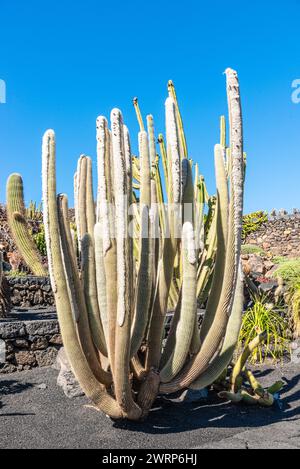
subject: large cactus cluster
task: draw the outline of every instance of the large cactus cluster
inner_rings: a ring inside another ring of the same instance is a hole
[[[221,121],[221,141],[215,146],[216,197],[208,198],[203,178],[189,158],[182,121],[173,84],[169,82],[165,109],[166,133],[158,136],[160,159],[157,154],[153,118],[148,115],[146,129],[136,99],[134,103],[140,125],[138,140],[139,157],[132,155],[128,130],[118,109],[112,109],[109,126],[105,116],[97,118],[97,161],[98,183],[96,205],[93,196],[92,162],[89,157],[81,155],[74,180],[75,207],[78,249],[74,242],[68,218],[68,204],[66,195],[56,193],[56,152],[54,131],[48,130],[43,137],[43,191],[44,217],[49,269],[65,349],[72,368],[83,390],[96,407],[115,419],[125,418],[137,420],[146,416],[158,393],[169,394],[185,388],[200,389],[213,383],[230,363],[240,329],[243,298],[241,276],[239,272],[243,197],[244,169],[242,122],[239,86],[236,72],[228,68],[226,72],[229,118],[229,144],[227,149],[224,117]],[[200,328],[197,319],[197,304],[206,302],[206,313]],[[169,333],[165,338],[166,313],[172,305],[174,312]]]
[[[34,275],[41,276],[47,275],[47,272],[41,261],[41,259],[28,226],[26,218],[26,211],[24,203],[24,196],[23,181],[21,175],[14,173],[9,176],[6,189],[7,193],[7,211],[9,224],[12,235],[17,247],[25,262]]]

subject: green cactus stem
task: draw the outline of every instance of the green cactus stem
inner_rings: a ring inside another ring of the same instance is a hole
[[[41,259],[33,239],[29,232],[29,228],[25,218],[25,213],[23,189],[23,182],[22,177],[18,174],[11,174],[7,181],[7,189],[6,194],[7,206],[8,220],[12,235],[19,251],[27,265],[34,275],[41,276],[47,275],[47,272],[41,261]]]

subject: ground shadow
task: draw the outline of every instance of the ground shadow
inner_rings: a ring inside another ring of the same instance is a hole
[[[208,399],[200,401],[196,403],[175,403],[159,397],[155,402],[153,408],[149,414],[148,418],[143,422],[118,421],[113,424],[115,428],[125,429],[129,431],[139,432],[153,434],[165,434],[178,433],[195,430],[203,428],[243,428],[247,427],[252,428],[269,425],[273,423],[287,421],[296,421],[300,419],[300,405],[292,408],[291,403],[300,402],[300,374],[289,380],[283,377],[286,383],[279,403],[270,408],[264,408],[256,406],[249,406],[241,404],[236,405],[222,400],[214,393],[209,393]],[[262,370],[264,376],[275,370]],[[263,376],[258,371],[256,376]]]
[[[15,380],[3,380],[1,381],[0,382],[0,397],[6,395],[11,395],[18,394],[24,391],[25,390],[33,387],[33,384],[29,383],[21,383]],[[4,416],[4,415],[8,416],[13,415],[34,415],[32,414],[5,414],[1,412],[0,416]],[[0,399],[0,409],[2,409],[5,405]]]
[[[19,394],[20,393],[27,389],[32,388],[34,385],[31,383],[21,383],[15,380],[4,380],[0,381],[0,396],[3,395]]]

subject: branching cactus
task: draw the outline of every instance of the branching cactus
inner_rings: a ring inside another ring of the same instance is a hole
[[[172,393],[189,387],[198,389],[213,384],[231,361],[240,328],[243,303],[242,281],[239,275],[244,173],[242,121],[238,78],[235,71],[226,69],[230,141],[227,149],[224,118],[221,122],[221,142],[215,146],[215,161],[217,193],[213,198],[208,196],[204,180],[189,158],[182,120],[173,83],[168,84],[169,95],[166,101],[166,135],[157,137],[161,155],[157,155],[153,117],[147,116],[146,127],[136,98],[134,104],[140,126],[138,139],[139,157],[132,155],[128,130],[118,109],[112,109],[109,128],[107,118],[100,116],[97,120],[97,158],[98,176],[97,201],[94,205],[90,158],[80,157],[74,181],[76,220],[81,264],[79,268],[72,242],[66,195],[56,195],[56,162],[55,133],[50,129],[43,137],[43,184],[44,218],[50,275],[65,349],[72,368],[83,390],[96,407],[115,419],[125,418],[136,420],[146,417],[158,393]],[[200,300],[206,302],[206,313],[200,329],[197,318],[197,305]],[[165,338],[165,322],[170,303],[175,307],[169,332]],[[205,204],[209,210],[204,218]],[[161,157],[163,173],[159,170]]]
[[[18,249],[28,267],[29,267],[33,274],[39,276],[44,276],[48,274],[41,261],[39,253],[32,237],[29,231],[29,228],[26,219],[26,213],[24,204],[23,183],[22,177],[18,174],[11,174],[7,181],[7,206],[8,220],[11,232]]]

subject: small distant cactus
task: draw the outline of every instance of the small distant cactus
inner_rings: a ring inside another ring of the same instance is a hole
[[[47,275],[47,272],[41,261],[36,245],[31,234],[30,234],[28,225],[26,219],[26,212],[24,204],[23,185],[22,177],[18,174],[11,174],[7,181],[7,205],[8,221],[12,235],[17,247],[25,262],[34,275],[41,276]]]
[[[41,203],[37,206],[36,202],[35,202],[31,200],[27,208],[26,209],[26,219],[32,221],[41,221],[43,218],[42,209],[42,205]]]
[[[139,158],[132,155],[128,130],[118,109],[111,110],[111,129],[105,117],[97,118],[98,188],[96,209],[93,200],[91,161],[86,155],[80,157],[74,181],[76,222],[81,265],[79,269],[69,224],[67,197],[56,193],[56,147],[54,131],[48,129],[43,138],[42,160],[44,219],[49,269],[65,349],[72,368],[83,390],[96,407],[114,419],[126,418],[137,421],[147,415],[158,392],[167,394],[191,387],[198,389],[213,383],[230,363],[237,340],[241,322],[243,289],[239,275],[245,166],[243,150],[243,137],[239,86],[236,71],[226,69],[229,116],[230,149],[226,147],[225,121],[221,119],[221,142],[215,146],[215,160],[217,191],[216,197],[209,197],[203,178],[188,158],[188,150],[173,82],[168,83],[169,96],[166,101],[166,138],[159,134],[159,144],[163,170],[161,174],[154,133],[153,117],[148,115],[146,130],[136,98],[134,104],[140,126],[139,139]],[[199,331],[197,318],[197,301],[207,301],[205,318]],[[171,303],[175,309],[168,338],[164,340],[166,314]],[[178,231],[178,223],[184,227]]]

